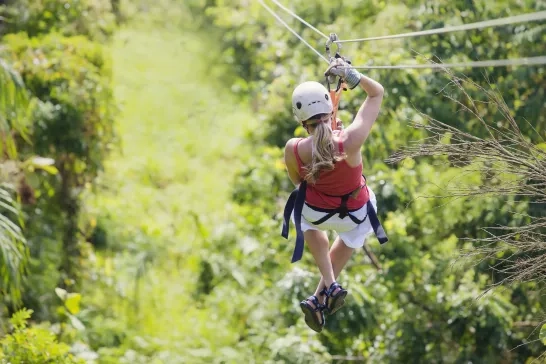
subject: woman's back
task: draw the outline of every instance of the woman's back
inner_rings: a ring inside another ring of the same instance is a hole
[[[306,200],[310,205],[321,208],[337,208],[340,204],[341,196],[352,192],[365,185],[365,180],[362,174],[362,163],[360,154],[356,155],[349,155],[344,159],[335,163],[333,170],[321,172],[319,177],[315,183],[311,183],[307,184]],[[296,140],[294,144],[294,154],[298,163],[298,172],[302,179],[306,176],[305,166],[311,162],[311,142],[310,138]],[[350,198],[347,203],[348,209],[357,209],[363,206],[367,202],[369,197],[366,189],[360,189],[359,194],[355,193],[355,198]],[[340,154],[344,153],[342,137],[337,135],[333,138],[337,149],[336,152]]]

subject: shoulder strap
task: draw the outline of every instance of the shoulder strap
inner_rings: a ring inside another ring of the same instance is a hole
[[[339,138],[338,143],[339,152],[340,154],[344,153],[343,143],[341,138]],[[343,130],[341,130],[339,134],[340,137],[343,132]]]
[[[300,156],[299,156],[297,148],[299,143],[302,139],[303,138],[299,138],[294,145],[294,152],[298,165],[298,167],[302,168],[303,166],[303,162],[301,160]]]

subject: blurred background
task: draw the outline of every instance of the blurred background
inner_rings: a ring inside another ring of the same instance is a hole
[[[361,69],[386,87],[383,109],[362,151],[367,181],[378,196],[378,212],[391,241],[382,247],[373,236],[368,242],[369,252],[357,251],[338,281],[350,291],[345,308],[328,320],[320,335],[307,328],[297,303],[312,293],[320,275],[309,252],[299,263],[290,264],[295,236],[280,237],[282,207],[292,188],[282,161],[287,139],[306,135],[291,116],[291,92],[298,83],[309,80],[322,81],[327,63],[283,26],[258,0],[2,0],[0,10],[0,363],[378,363],[543,363],[546,340],[544,281],[546,276],[545,209],[546,163],[545,64],[492,67]],[[525,0],[333,1],[283,0],[283,4],[325,34],[335,33],[342,39],[373,37],[419,31],[545,11],[546,3]],[[546,56],[546,20],[537,20],[442,34],[342,44],[341,53],[358,66],[429,65],[433,62],[458,63]],[[325,38],[270,1],[264,2],[323,56]],[[347,127],[366,95],[360,89],[342,93],[339,115]]]

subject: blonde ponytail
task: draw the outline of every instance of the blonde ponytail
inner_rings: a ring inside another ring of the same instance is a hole
[[[305,179],[310,183],[315,183],[322,171],[329,171],[334,169],[334,163],[343,160],[346,156],[345,152],[344,154],[336,153],[335,145],[333,139],[333,134],[330,123],[319,122],[314,128],[312,135],[312,159],[310,164],[306,168],[307,175],[306,173]]]

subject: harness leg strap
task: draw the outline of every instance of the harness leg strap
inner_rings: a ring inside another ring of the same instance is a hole
[[[306,196],[306,180],[300,184],[299,188],[295,189],[290,195],[285,207],[283,217],[283,225],[281,234],[284,238],[288,239],[291,212],[294,211],[294,220],[296,231],[296,242],[294,252],[293,251],[292,264],[302,258],[304,249],[304,235],[301,229],[301,219],[303,207]]]
[[[304,249],[304,235],[301,229],[301,221],[303,206],[305,202],[306,194],[306,182],[303,182],[300,188],[296,198],[294,210],[294,216],[296,231],[296,242],[294,251],[291,262],[293,263],[298,261],[302,258]]]
[[[367,203],[367,213],[370,219],[371,224],[375,234],[378,240],[381,244],[388,242],[388,238],[378,218],[375,210],[371,201],[369,200]]]
[[[285,206],[283,216],[283,223],[281,235],[285,238],[288,239],[289,229],[290,223],[289,225],[291,213],[294,209],[294,207],[296,199],[298,193],[298,189],[295,189],[290,195]]]

